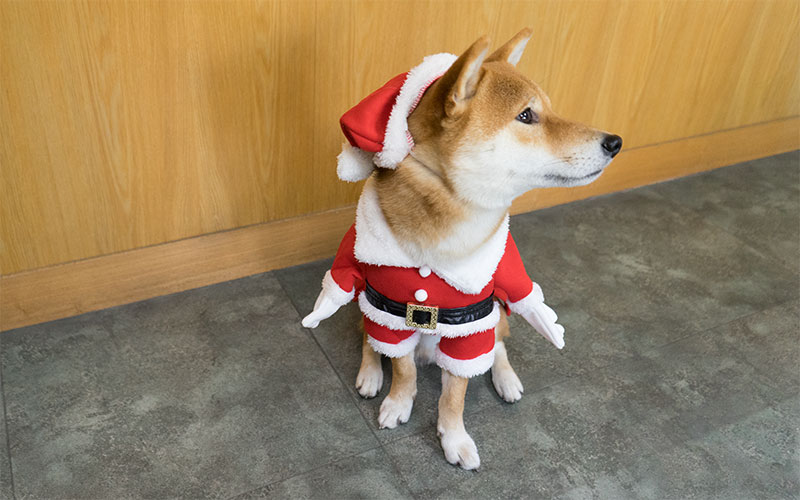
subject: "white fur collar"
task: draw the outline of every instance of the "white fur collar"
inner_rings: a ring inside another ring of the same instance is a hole
[[[361,262],[374,265],[413,268],[428,266],[436,274],[459,291],[469,294],[478,294],[492,278],[500,261],[504,254],[508,233],[508,213],[493,235],[473,253],[461,259],[445,258],[433,251],[423,252],[409,247],[398,242],[391,230],[381,210],[374,182],[371,177],[365,185],[358,203],[356,223],[355,257]]]

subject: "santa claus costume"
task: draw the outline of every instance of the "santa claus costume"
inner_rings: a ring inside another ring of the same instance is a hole
[[[495,329],[502,313],[518,312],[559,349],[563,348],[563,326],[556,324],[556,315],[544,302],[541,288],[529,278],[508,227],[508,214],[492,236],[470,255],[458,260],[429,258],[429,262],[421,261],[396,240],[382,212],[373,182],[368,180],[359,200],[355,224],[344,235],[331,269],[326,274],[313,312],[303,320],[303,325],[312,328],[348,302],[356,300],[363,314],[368,341],[375,351],[390,357],[401,357],[413,352],[423,334],[439,338],[434,359],[439,366],[457,376],[472,377],[486,372],[494,362]],[[446,72],[457,57],[451,54],[437,54],[426,58],[419,66],[392,79],[342,116],[341,126],[348,141],[338,159],[337,172],[341,179],[352,182],[367,179],[376,167],[395,168],[413,150],[414,142],[408,131],[407,119],[428,87]]]

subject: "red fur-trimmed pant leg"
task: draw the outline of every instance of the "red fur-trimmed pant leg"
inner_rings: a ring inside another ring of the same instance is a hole
[[[442,368],[457,376],[464,377],[471,377],[482,374],[491,368],[494,358],[495,332],[493,328],[462,337],[442,337],[439,343],[436,354],[436,362]]]
[[[375,351],[392,358],[405,356],[414,350],[420,338],[420,333],[414,330],[392,330],[387,327],[374,322],[365,316],[364,321],[365,332],[369,335],[367,340]]]

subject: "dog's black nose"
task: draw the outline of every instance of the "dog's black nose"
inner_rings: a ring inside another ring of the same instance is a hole
[[[620,151],[622,144],[622,138],[617,135],[606,135],[603,140],[602,145],[603,149],[613,158]]]

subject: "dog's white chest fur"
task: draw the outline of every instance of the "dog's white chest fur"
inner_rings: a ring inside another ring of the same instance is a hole
[[[426,266],[452,286],[463,293],[477,294],[490,282],[504,253],[508,234],[508,215],[505,210],[482,212],[459,224],[437,248],[425,250],[406,242],[400,242],[396,239],[382,213],[373,181],[369,179],[365,185],[357,207],[355,255],[360,262],[373,265],[415,268]],[[496,221],[502,218],[501,224],[497,228]]]

